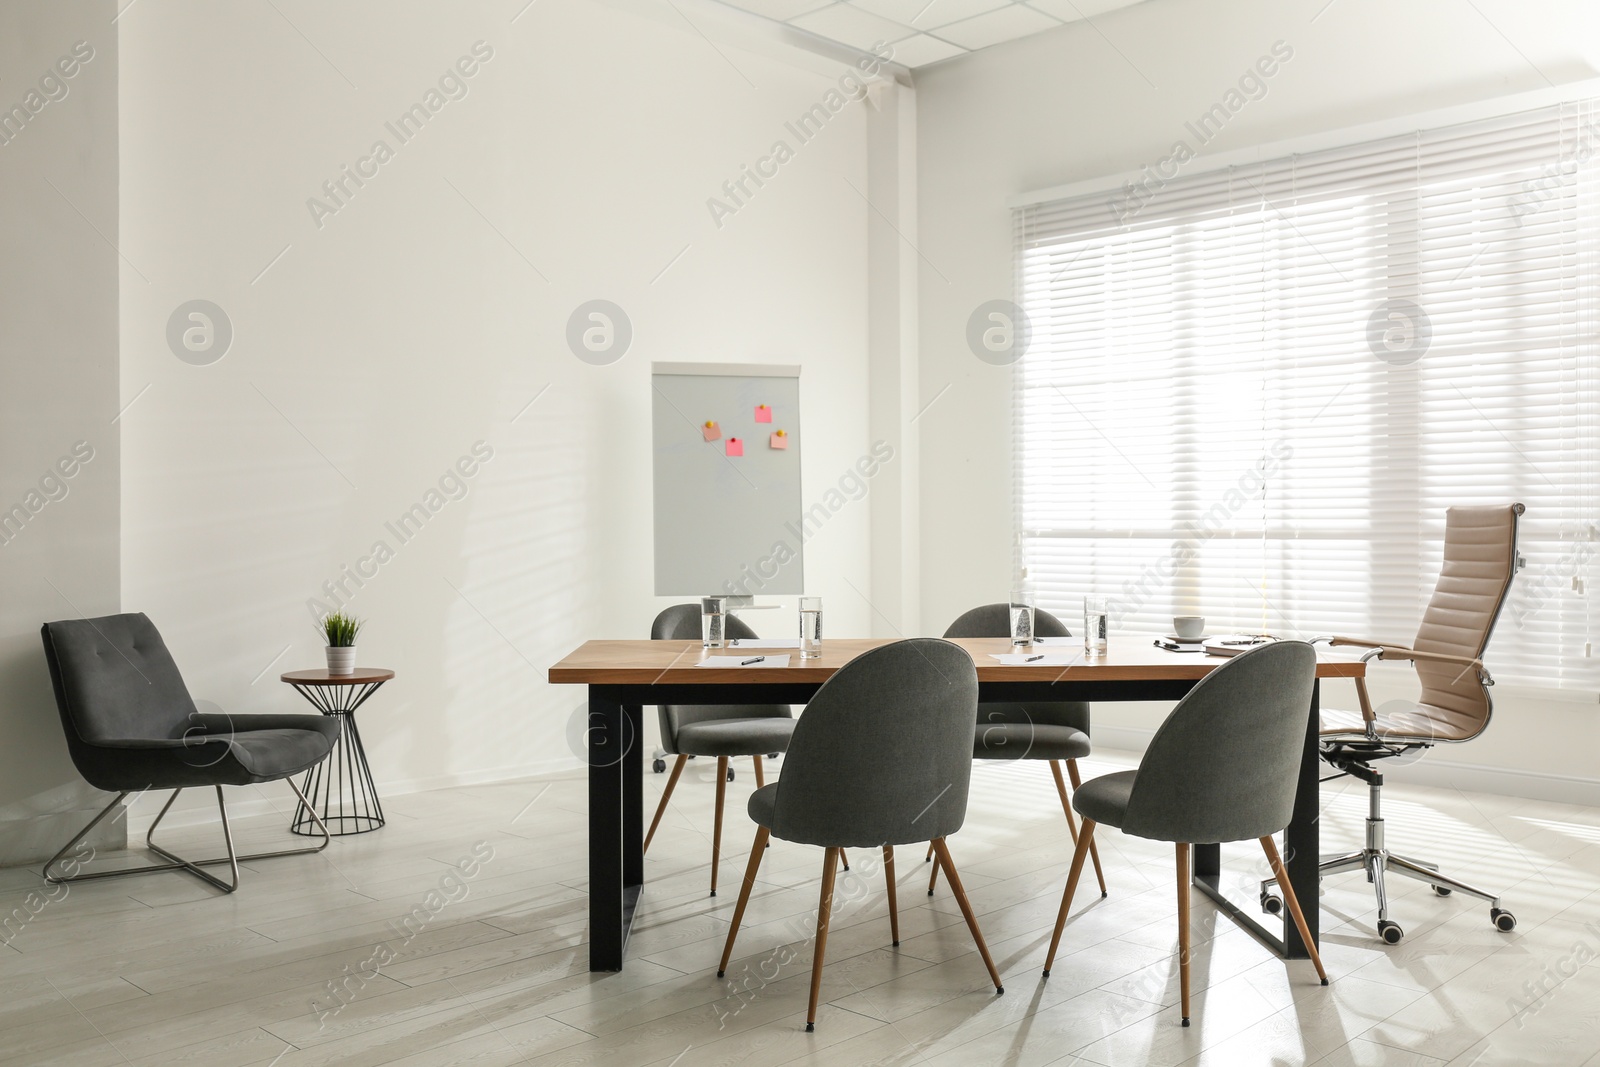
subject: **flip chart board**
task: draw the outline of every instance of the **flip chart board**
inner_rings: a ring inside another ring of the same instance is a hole
[[[659,363],[652,364],[653,458],[655,594],[665,596],[796,594],[803,592],[801,461],[803,446],[799,407],[799,367],[751,364]],[[720,439],[708,440],[704,428],[709,421],[720,429]],[[770,446],[777,430],[784,430],[783,447]],[[728,440],[736,438],[741,446],[729,454]]]

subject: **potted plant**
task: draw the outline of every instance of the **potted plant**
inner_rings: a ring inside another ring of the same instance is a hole
[[[364,622],[341,611],[334,611],[323,619],[323,629],[327,640],[326,655],[329,675],[346,676],[353,674],[355,669],[356,641]]]

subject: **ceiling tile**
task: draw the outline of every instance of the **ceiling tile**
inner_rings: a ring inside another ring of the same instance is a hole
[[[926,30],[958,21],[1004,6],[1013,0],[849,0],[853,5],[892,20]]]
[[[1059,21],[1043,13],[1021,5],[1012,5],[940,28],[937,32],[938,37],[970,49],[977,49],[1059,26]]]
[[[721,0],[731,6],[775,20],[785,21],[829,5],[835,0]]]
[[[1030,6],[1037,8],[1065,22],[1071,22],[1096,16],[1131,6],[1141,0],[1029,0]]]
[[[912,37],[892,44],[891,60],[909,67],[916,67],[965,53],[965,49],[925,34],[918,34]]]
[[[791,20],[791,24],[826,38],[864,50],[870,50],[878,43],[903,39],[912,31],[908,27],[854,7],[847,3],[838,3]]]

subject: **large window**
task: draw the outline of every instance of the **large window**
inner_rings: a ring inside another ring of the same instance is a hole
[[[1164,632],[1173,613],[1201,613],[1217,628],[1306,636],[1339,633],[1410,643],[1438,572],[1445,507],[1456,504],[1525,502],[1520,546],[1525,559],[1488,655],[1497,679],[1545,687],[1600,688],[1600,639],[1591,650],[1591,605],[1584,588],[1599,549],[1600,397],[1600,107],[1591,101],[1209,173],[1017,209],[1017,288],[1034,332],[1017,377],[1016,499],[1021,559],[1045,606],[1072,614],[1085,592],[1107,594],[1122,631]]]

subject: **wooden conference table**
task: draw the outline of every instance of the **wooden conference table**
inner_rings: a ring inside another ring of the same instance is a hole
[[[588,685],[590,971],[621,971],[630,929],[644,883],[642,842],[643,706],[667,704],[807,703],[833,672],[863,652],[890,642],[882,639],[828,639],[819,659],[801,661],[795,649],[761,649],[762,654],[791,656],[788,667],[708,668],[695,666],[708,652],[696,641],[595,640],[587,642],[548,670],[550,683]],[[991,655],[1012,652],[1008,639],[957,639],[976,662],[981,701],[1176,701],[1225,660],[1198,653],[1173,653],[1153,646],[1149,637],[1112,637],[1108,656],[1086,662],[1078,645],[1036,651],[1062,652],[1076,659],[1071,665],[1004,666]],[[1320,678],[1361,678],[1366,666],[1358,660],[1336,657],[1321,648],[1310,707],[1297,796],[1285,843],[1285,864],[1314,941],[1319,931],[1318,884],[1318,739]],[[1286,958],[1306,958],[1307,952],[1293,924],[1283,917],[1280,931],[1274,933],[1223,895],[1220,885],[1220,845],[1195,846],[1193,883],[1241,924]]]

